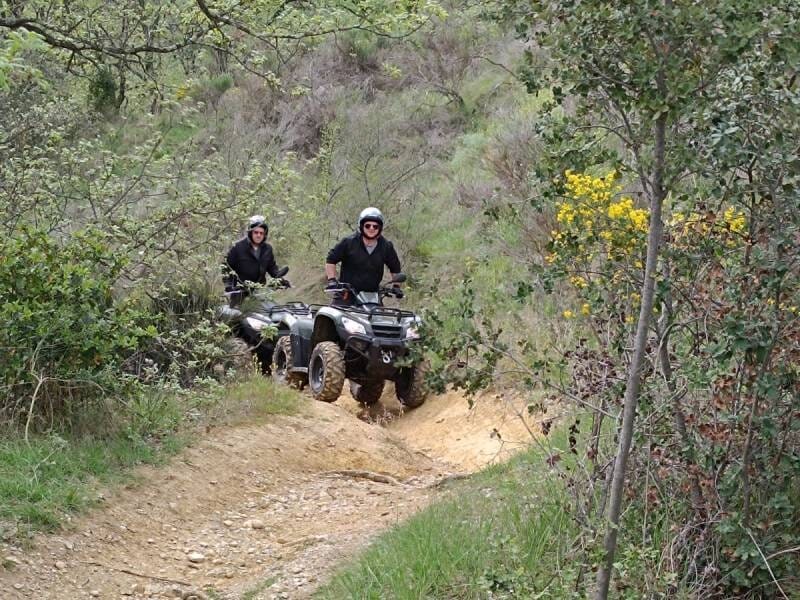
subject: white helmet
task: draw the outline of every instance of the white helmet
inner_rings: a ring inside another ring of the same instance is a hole
[[[269,229],[266,221],[266,217],[262,215],[254,215],[249,218],[247,228],[247,232],[248,238],[255,228],[260,227],[265,230],[265,239],[266,239]]]
[[[384,217],[380,210],[374,207],[368,207],[360,212],[358,223],[359,231],[363,234],[363,224],[367,221],[372,221],[377,222],[380,226],[381,231],[384,226]]]

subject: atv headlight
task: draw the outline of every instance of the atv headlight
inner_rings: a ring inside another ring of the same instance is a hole
[[[406,333],[406,339],[410,340],[419,339],[420,337],[417,327],[412,325],[407,328]]]
[[[252,317],[246,317],[245,320],[248,325],[255,331],[261,331],[267,324],[266,322]]]
[[[366,330],[365,326],[361,323],[355,320],[346,317],[342,317],[342,324],[347,332],[351,334],[366,334]]]

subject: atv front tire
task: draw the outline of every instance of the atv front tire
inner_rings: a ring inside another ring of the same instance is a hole
[[[305,376],[301,373],[289,371],[293,364],[291,340],[289,335],[285,335],[280,337],[275,347],[273,355],[272,371],[274,380],[278,383],[286,385],[291,388],[300,389],[306,384]]]
[[[406,367],[402,369],[400,374],[395,383],[395,390],[397,398],[402,405],[407,408],[416,408],[422,405],[425,401],[427,397],[428,391],[425,381],[427,369],[427,363],[422,362],[413,367]]]
[[[381,380],[375,381],[368,381],[361,384],[351,382],[350,386],[351,392],[355,400],[364,405],[373,405],[379,401],[383,393],[385,381]]]
[[[327,402],[335,402],[340,395],[345,378],[345,366],[343,353],[335,342],[325,341],[316,345],[311,354],[308,371],[309,383],[312,394],[316,400]]]

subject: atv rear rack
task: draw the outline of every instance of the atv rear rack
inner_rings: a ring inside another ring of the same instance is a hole
[[[270,316],[276,312],[287,312],[296,316],[303,316],[311,314],[311,307],[303,302],[293,301],[285,304],[277,305],[270,307],[269,312]]]

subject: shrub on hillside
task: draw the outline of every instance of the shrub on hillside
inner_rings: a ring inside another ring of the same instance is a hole
[[[157,288],[144,279],[122,299],[114,295],[114,289],[126,263],[124,248],[112,246],[107,234],[88,227],[59,240],[33,227],[16,229],[0,246],[0,311],[0,348],[6,359],[0,363],[0,419],[12,424],[25,422],[27,427],[90,420],[99,411],[107,411],[107,399],[114,398],[123,404],[142,395],[145,386],[174,390],[191,386],[200,379],[224,375],[232,360],[222,347],[228,329],[215,321],[212,308],[218,303],[209,285],[187,282]]]
[[[0,346],[5,357],[0,366],[3,388],[0,397],[0,413],[5,420],[16,420],[24,410],[31,414],[68,413],[80,404],[92,402],[109,394],[121,385],[114,372],[122,357],[156,334],[156,328],[146,323],[145,315],[130,304],[113,300],[112,288],[124,264],[124,257],[110,248],[103,233],[88,228],[77,232],[63,240],[57,240],[37,228],[20,228],[4,241],[0,253],[0,295],[4,300],[0,306]]]

